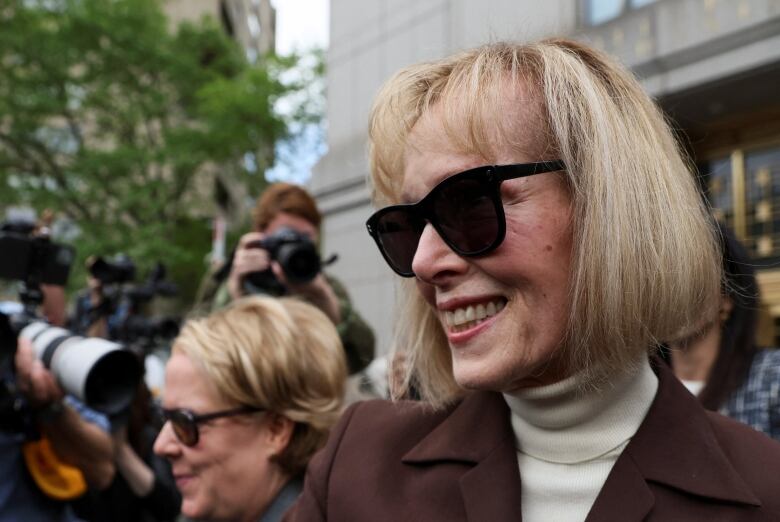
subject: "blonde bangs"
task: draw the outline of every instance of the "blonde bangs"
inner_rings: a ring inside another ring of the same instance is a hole
[[[404,159],[409,133],[422,116],[436,110],[449,140],[461,152],[491,161],[497,156],[496,145],[500,143],[516,148],[517,123],[507,116],[508,102],[519,102],[517,95],[509,101],[507,93],[530,92],[521,88],[533,71],[527,71],[521,76],[520,57],[509,44],[488,49],[465,52],[439,62],[419,64],[402,70],[386,83],[376,97],[369,120],[369,158],[372,188],[372,198],[377,207],[399,202],[404,169]],[[526,103],[539,105],[538,97],[529,95]]]

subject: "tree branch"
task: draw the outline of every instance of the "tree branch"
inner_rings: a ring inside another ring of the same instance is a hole
[[[30,162],[32,167],[24,170],[28,170],[38,178],[42,178],[48,175],[54,180],[61,192],[55,194],[61,201],[72,209],[70,213],[74,219],[77,214],[84,220],[92,220],[93,216],[87,207],[80,204],[78,195],[68,185],[66,176],[60,167],[52,157],[46,146],[36,140],[27,138],[24,142],[37,152],[37,157],[33,156],[25,145],[19,142],[11,135],[0,132],[0,139],[12,149],[21,160]]]
[[[46,176],[46,171],[42,166],[39,160],[29,155],[26,150],[15,143],[6,135],[0,135],[0,140],[4,141],[9,147],[13,148],[20,162],[7,162],[5,165],[19,171],[31,174],[37,178],[42,178]],[[59,193],[53,192],[42,188],[40,191],[59,198],[63,205],[62,211],[69,217],[75,221],[92,219],[91,217],[82,206],[75,201],[69,199],[61,198]]]
[[[77,154],[81,155],[84,145],[84,140],[82,131],[75,117],[72,112],[68,107],[68,101],[67,90],[65,84],[61,83],[58,85],[58,89],[63,108],[62,109],[62,114],[66,121],[69,129],[77,144]]]

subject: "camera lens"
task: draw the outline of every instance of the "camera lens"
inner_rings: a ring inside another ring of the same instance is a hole
[[[133,399],[137,385],[142,375],[141,366],[136,356],[118,344],[99,338],[86,338],[72,334],[67,330],[49,325],[41,321],[36,321],[22,329],[20,336],[31,340],[35,354],[52,372],[59,383],[67,393],[76,397],[95,409],[108,414],[115,414],[127,408]]]
[[[316,277],[320,270],[320,258],[314,246],[311,242],[301,242],[282,244],[277,255],[277,259],[288,279],[294,283],[307,283]]]

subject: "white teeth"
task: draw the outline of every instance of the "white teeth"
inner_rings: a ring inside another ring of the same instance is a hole
[[[463,308],[459,308],[455,310],[445,311],[443,315],[443,321],[447,327],[462,327],[465,325],[469,327],[487,318],[497,314],[504,308],[505,304],[504,300],[498,300],[485,304],[481,303],[475,306],[473,305]]]

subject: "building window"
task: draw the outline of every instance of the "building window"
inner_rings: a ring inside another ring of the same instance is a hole
[[[746,246],[754,260],[767,264],[780,260],[780,145],[766,148],[747,150],[735,150],[729,156],[714,159],[703,166],[709,178],[708,186],[710,202],[715,216],[734,230],[736,234]]]
[[[713,208],[713,213],[716,219],[730,228],[734,228],[734,212],[732,178],[731,163],[729,157],[715,159],[703,166],[703,170],[709,174],[709,181],[708,186],[710,203]]]
[[[777,268],[780,264],[780,144],[772,146],[745,150],[739,149],[733,150],[729,155],[717,157],[698,166],[707,180],[708,197],[715,217],[720,221],[734,230],[735,234],[746,248],[756,269],[756,275],[760,289],[762,305],[759,311],[759,325],[757,333],[759,346],[780,345],[780,272]]]
[[[582,18],[585,25],[590,26],[596,26],[610,21],[617,18],[631,10],[640,8],[656,2],[658,0],[581,0]]]
[[[769,258],[776,259],[780,258],[780,148],[753,151],[745,153],[744,164],[746,195],[745,238],[752,249],[755,258]]]

